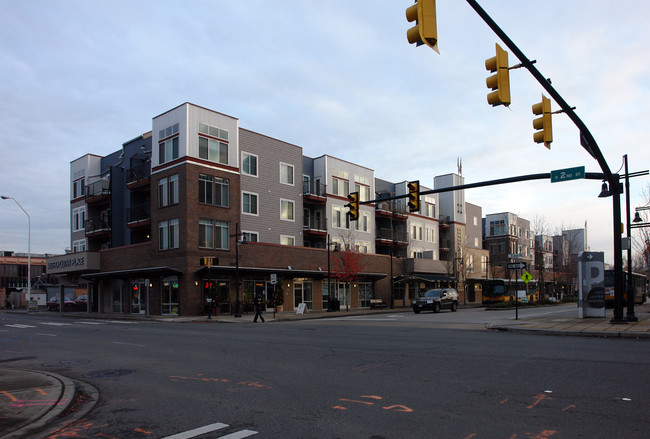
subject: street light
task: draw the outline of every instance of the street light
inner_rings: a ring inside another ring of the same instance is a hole
[[[236,295],[235,312],[234,317],[242,317],[241,310],[240,293],[241,287],[239,267],[239,245],[247,243],[244,232],[239,233],[239,225],[240,224],[236,223],[236,233],[230,235],[230,237],[236,237],[235,246],[236,244]],[[238,236],[243,236],[242,241],[239,241]]]
[[[27,216],[28,218],[28,291],[27,300],[30,300],[31,296],[31,220],[30,216],[24,208],[20,204],[15,198],[8,196],[2,195],[0,197],[4,200],[10,199],[14,201]]]

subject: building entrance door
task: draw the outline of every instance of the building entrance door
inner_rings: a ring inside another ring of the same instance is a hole
[[[140,279],[131,281],[131,314],[145,314],[146,310],[146,299],[148,292],[148,284],[147,280],[143,279]]]

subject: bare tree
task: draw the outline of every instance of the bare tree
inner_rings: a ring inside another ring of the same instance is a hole
[[[650,251],[650,228],[646,227],[642,227],[633,229],[632,240],[632,250],[637,253],[637,257],[633,257],[632,265],[633,271],[646,272],[648,271],[648,259]],[[650,205],[650,182],[641,190],[641,194],[646,205]],[[646,210],[637,211],[644,223],[650,222],[650,211]]]

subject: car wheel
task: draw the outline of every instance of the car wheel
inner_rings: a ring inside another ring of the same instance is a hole
[[[435,313],[439,313],[441,309],[441,307],[440,303],[435,303],[433,308],[433,312]]]
[[[420,312],[420,310],[418,309],[414,309],[416,308],[413,309],[414,313],[419,314]]]
[[[458,304],[457,302],[453,302],[451,307],[451,311],[454,312],[456,312],[458,308]]]

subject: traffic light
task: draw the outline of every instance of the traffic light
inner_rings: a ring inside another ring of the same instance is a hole
[[[437,40],[436,5],[434,0],[415,0],[415,4],[406,9],[406,17],[409,23],[415,21],[416,25],[407,31],[407,38],[410,44],[415,44],[418,46],[426,44],[438,53]]]
[[[551,103],[549,99],[542,95],[542,102],[532,105],[532,111],[534,115],[541,115],[541,117],[533,119],[533,125],[534,129],[539,130],[534,133],[533,138],[536,143],[543,143],[549,149],[551,148],[550,144],[553,140],[552,131],[552,126]]]
[[[348,195],[349,203],[344,207],[349,207],[349,211],[348,213],[350,220],[355,221],[359,219],[359,192],[353,192]]]
[[[411,213],[420,211],[420,188],[419,181],[413,181],[408,183],[408,188],[409,192],[408,197],[408,206]]]
[[[203,257],[201,258],[200,259],[200,265],[205,266],[215,266],[219,265],[219,263],[218,258],[214,257]]]
[[[496,48],[496,56],[490,58],[485,61],[485,66],[487,70],[496,74],[486,78],[486,86],[493,91],[487,94],[487,99],[488,103],[493,106],[503,105],[507,107],[511,102],[509,78],[508,53],[501,48],[498,44],[495,44]]]

